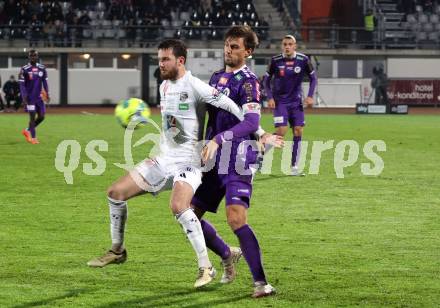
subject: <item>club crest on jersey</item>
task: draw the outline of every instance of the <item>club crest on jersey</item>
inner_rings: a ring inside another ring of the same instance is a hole
[[[246,95],[246,100],[247,102],[251,102],[253,100],[253,96],[252,93],[253,87],[251,83],[247,82],[244,85],[244,87]]]
[[[43,72],[40,71],[38,74],[39,77],[42,77],[43,76]]]
[[[301,67],[297,66],[294,68],[294,72],[296,73],[300,73],[301,71]]]
[[[186,100],[187,98],[188,100],[188,93],[186,92],[181,92],[180,95],[180,101],[182,101],[182,102]]]

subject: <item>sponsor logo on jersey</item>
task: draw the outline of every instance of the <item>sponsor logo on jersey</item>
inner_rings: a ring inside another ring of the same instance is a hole
[[[187,103],[181,103],[178,105],[178,109],[184,111],[190,110],[189,109],[189,104]]]
[[[300,60],[304,60],[304,58],[302,56],[298,55],[297,55],[296,59]]]
[[[247,189],[238,189],[237,192],[248,193],[249,193],[249,190]]]
[[[296,73],[300,73],[301,71],[301,67],[297,66],[294,68],[294,72]]]
[[[182,102],[186,100],[187,98],[188,100],[188,93],[186,92],[181,92],[180,95],[180,101],[182,101]]]
[[[279,75],[281,76],[285,76],[285,72],[284,67],[283,69],[279,69]]]
[[[222,90],[220,91],[225,95],[229,97],[230,93],[230,89],[229,88],[225,88]]]
[[[293,66],[294,65],[294,61],[286,61],[286,65]]]
[[[243,78],[240,74],[236,74],[235,77],[236,80],[239,81]]]
[[[33,67],[32,70],[32,72],[38,72],[38,68],[37,67]]]
[[[280,124],[284,123],[284,117],[282,116],[277,116],[279,117],[274,117],[274,123],[276,124]]]
[[[221,77],[219,81],[219,84],[222,85],[226,85],[228,81],[228,78],[224,77]]]

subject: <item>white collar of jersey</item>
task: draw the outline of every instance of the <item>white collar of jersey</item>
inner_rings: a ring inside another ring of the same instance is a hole
[[[234,75],[240,71],[247,67],[245,63],[243,66],[238,69],[233,71],[233,73]]]
[[[282,56],[283,54],[283,58],[289,59],[293,59],[296,58],[296,52],[295,50],[292,56],[293,57],[286,57],[288,56],[283,53]]]

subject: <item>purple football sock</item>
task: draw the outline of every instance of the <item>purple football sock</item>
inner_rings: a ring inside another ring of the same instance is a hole
[[[223,259],[227,259],[230,255],[230,249],[229,247],[218,234],[215,228],[207,221],[202,219],[200,222],[202,227],[203,233],[205,238],[206,246],[212,251]]]
[[[254,282],[261,281],[266,283],[266,280],[262,263],[261,257],[261,253],[259,245],[254,233],[250,227],[247,224],[234,231],[239,240],[241,249],[244,256],[252,274]]]
[[[300,146],[302,137],[300,136],[294,136],[293,141],[292,154],[292,158],[291,162],[292,166],[297,166],[297,163],[299,159]]]
[[[31,134],[32,138],[35,138],[36,137],[35,122],[29,122],[29,127],[28,129]]]

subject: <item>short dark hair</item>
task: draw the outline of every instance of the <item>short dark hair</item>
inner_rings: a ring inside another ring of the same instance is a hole
[[[172,49],[173,54],[176,58],[180,57],[184,57],[186,63],[187,55],[187,47],[183,41],[176,39],[166,39],[161,42],[158,46],[158,50],[161,49]]]
[[[225,40],[228,38],[243,38],[244,42],[244,45],[246,49],[251,49],[253,52],[259,43],[258,38],[256,34],[251,28],[252,27],[241,25],[237,25],[239,26],[234,26],[228,29],[226,33],[225,34]]]

